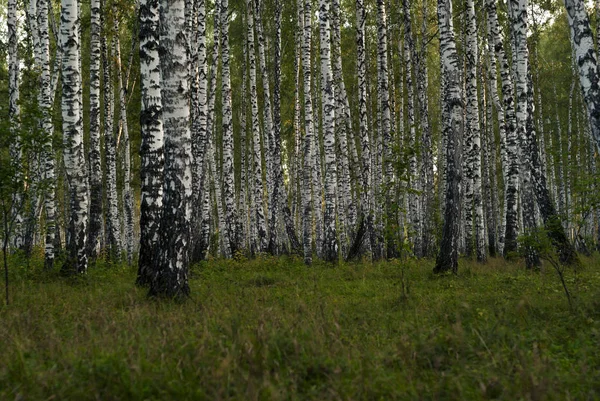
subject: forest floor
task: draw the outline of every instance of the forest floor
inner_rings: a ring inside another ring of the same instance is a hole
[[[433,261],[395,261],[373,264],[345,264],[334,268],[319,263],[307,269],[299,259],[267,257],[251,261],[212,261],[193,267],[190,274],[191,298],[183,303],[147,299],[146,290],[134,287],[135,268],[97,266],[90,269],[88,276],[72,281],[51,273],[42,273],[38,263],[20,267],[15,260],[11,271],[11,305],[0,307],[0,400],[227,400],[469,400],[492,399],[521,400],[600,400],[600,256],[584,258],[582,267],[565,271],[566,283],[574,299],[571,310],[557,274],[548,263],[540,272],[526,271],[522,263],[493,259],[484,265],[461,260],[458,276],[433,276]]]

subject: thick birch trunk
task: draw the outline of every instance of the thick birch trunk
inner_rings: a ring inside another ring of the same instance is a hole
[[[156,269],[150,286],[149,295],[154,296],[176,298],[189,296],[188,270],[190,243],[192,182],[191,161],[191,134],[189,124],[188,60],[186,50],[184,0],[162,0],[160,12],[160,40],[161,52],[165,57],[160,59],[164,141],[164,167],[163,206],[161,220],[159,253]]]
[[[140,245],[138,267],[137,284],[145,286],[149,285],[154,275],[154,271],[157,266],[160,232],[160,220],[163,203],[164,143],[159,49],[160,49],[159,27],[160,17],[160,0],[140,0],[139,25],[140,76],[142,96],[142,106],[140,118],[142,141],[140,152],[141,158],[141,166],[140,170],[141,178],[140,225]]]
[[[588,118],[590,123],[592,136],[596,142],[596,146],[600,151],[600,90],[597,66],[597,54],[594,46],[594,42],[586,8],[583,0],[565,0],[565,4],[571,33],[571,40],[575,55],[575,62],[578,68],[580,84],[587,110]]]

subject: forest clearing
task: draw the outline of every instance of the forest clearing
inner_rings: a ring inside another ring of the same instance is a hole
[[[190,274],[191,297],[185,303],[148,301],[145,291],[132,285],[136,272],[124,266],[96,266],[73,282],[49,273],[40,275],[43,263],[39,258],[29,269],[23,265],[14,271],[13,305],[0,307],[0,399],[120,400],[379,400],[594,400],[600,398],[600,277],[598,257],[584,259],[582,267],[564,272],[573,300],[572,312],[556,272],[547,267],[538,272],[525,271],[523,263],[508,263],[495,257],[485,265],[460,261],[460,275],[436,276],[431,273],[433,262],[412,260],[362,264],[344,264],[335,268],[318,262],[308,270],[299,258],[261,258],[250,261],[213,261],[192,267]]]

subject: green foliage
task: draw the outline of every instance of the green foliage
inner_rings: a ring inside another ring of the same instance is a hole
[[[520,266],[492,258],[487,266],[464,261],[460,276],[433,277],[430,262],[413,260],[374,264],[344,264],[334,269],[322,264],[306,268],[300,259],[264,257],[251,261],[216,260],[195,265],[191,271],[192,298],[183,304],[148,300],[145,290],[134,287],[135,272],[125,267],[96,265],[80,282],[66,282],[54,273],[41,273],[41,257],[28,268],[13,258],[10,265],[15,294],[11,307],[0,307],[0,335],[4,345],[0,350],[0,399],[207,399],[312,399],[316,400],[343,399],[385,400],[394,399],[445,400],[462,399],[594,399],[600,397],[599,347],[600,319],[600,277],[598,258],[588,259],[578,275],[578,309],[572,314],[562,300],[562,289],[554,274],[527,272]]]

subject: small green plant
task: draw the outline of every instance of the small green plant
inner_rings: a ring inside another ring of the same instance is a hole
[[[566,264],[561,263],[559,256],[548,235],[545,229],[540,228],[530,232],[527,234],[519,237],[519,248],[522,254],[526,258],[530,258],[532,254],[549,263],[558,275],[570,308],[572,312],[574,308],[573,299],[566,283],[565,275],[567,268]]]

